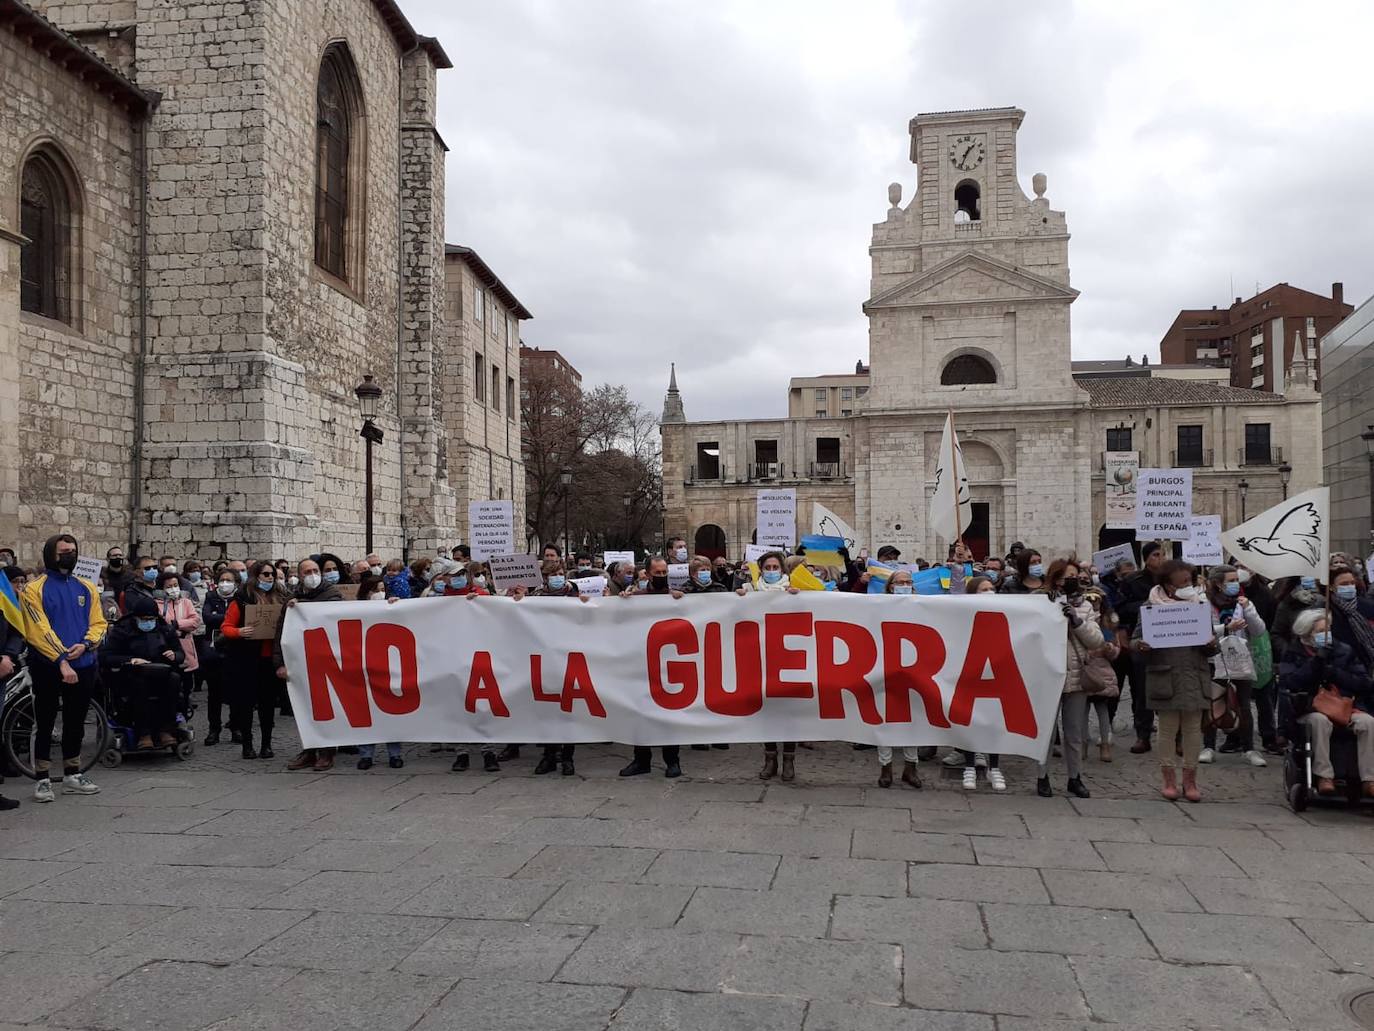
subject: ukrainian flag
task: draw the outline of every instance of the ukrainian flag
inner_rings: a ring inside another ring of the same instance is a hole
[[[0,573],[0,613],[9,624],[13,628],[22,634],[25,626],[20,604],[12,583],[9,577]]]

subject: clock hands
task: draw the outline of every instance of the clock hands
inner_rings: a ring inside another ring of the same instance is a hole
[[[968,158],[970,154],[975,148],[977,144],[971,144],[960,158],[960,163],[963,164]]]

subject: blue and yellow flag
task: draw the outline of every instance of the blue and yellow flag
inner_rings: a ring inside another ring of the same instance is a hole
[[[24,630],[24,621],[19,601],[12,582],[9,577],[0,573],[0,613],[13,628],[22,634]]]

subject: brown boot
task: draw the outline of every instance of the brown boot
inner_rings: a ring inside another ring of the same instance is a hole
[[[1182,774],[1183,797],[1191,803],[1201,802],[1202,796],[1196,782],[1196,769],[1184,767]]]
[[[313,769],[316,772],[323,772],[332,769],[334,762],[335,750],[331,748],[329,749],[319,749],[316,753]]]
[[[1161,767],[1163,780],[1162,796],[1167,800],[1171,801],[1175,801],[1180,797],[1178,788],[1176,782],[1176,771],[1173,766]]]
[[[905,761],[901,779],[907,785],[915,789],[921,789],[922,784],[917,772],[917,765],[915,762]]]
[[[296,755],[286,766],[287,770],[297,771],[313,767],[316,760],[316,749],[305,749]]]
[[[784,753],[782,758],[781,773],[781,780],[785,782],[789,782],[795,779],[794,755],[790,753]]]
[[[1334,779],[1325,777],[1317,777],[1315,785],[1318,794],[1324,796],[1334,795],[1336,792],[1336,787]]]
[[[763,766],[758,775],[761,780],[770,780],[778,773],[778,758],[776,752],[766,752]]]
[[[138,739],[136,743],[136,749],[140,750],[153,748],[153,740],[151,734],[143,734]]]
[[[1099,758],[1102,763],[1113,763],[1112,743],[1108,742],[1104,742],[1099,745]]]
[[[893,781],[893,776],[892,765],[890,762],[880,765],[880,774],[878,780],[878,786],[885,788],[891,788]]]
[[[170,747],[177,744],[177,739],[173,734],[167,731],[159,733],[158,742],[159,747]]]
[[[1374,798],[1374,781],[1366,781],[1362,783],[1362,792],[1367,797]]]

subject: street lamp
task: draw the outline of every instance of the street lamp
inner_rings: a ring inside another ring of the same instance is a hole
[[[1293,469],[1286,461],[1279,465],[1277,470],[1280,477],[1283,498],[1286,502],[1288,495],[1288,488],[1291,475]]]
[[[1370,496],[1369,500],[1370,508],[1370,531],[1371,543],[1374,543],[1374,425],[1369,425],[1366,431],[1359,436],[1365,442],[1368,456],[1370,480],[1369,490]]]
[[[363,381],[354,390],[363,420],[360,435],[365,441],[365,550],[369,555],[374,551],[373,528],[373,445],[383,441],[383,431],[374,424],[373,419],[377,416],[379,401],[383,392],[381,387],[374,382],[372,375],[365,375]]]
[[[570,556],[571,546],[569,527],[569,501],[570,489],[573,478],[573,471],[570,465],[564,465],[560,471],[560,480],[563,487],[564,503],[564,557],[565,563]]]
[[[630,532],[629,531],[630,517],[633,500],[631,494],[625,493],[622,498],[624,509],[624,542],[629,545]]]
[[[1242,522],[1246,522],[1246,503],[1249,486],[1248,480],[1243,479],[1237,484],[1238,488],[1240,501],[1241,517]]]

